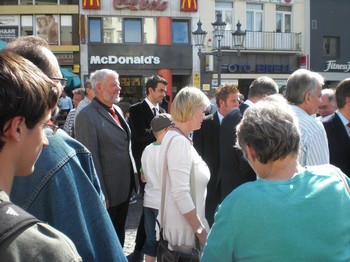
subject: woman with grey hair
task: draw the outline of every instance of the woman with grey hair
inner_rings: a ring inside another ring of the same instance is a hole
[[[331,165],[314,166],[305,168],[298,163],[298,156],[300,136],[292,110],[282,97],[271,96],[264,99],[247,109],[237,130],[238,147],[242,150],[249,163],[255,171],[259,179],[245,184],[234,190],[224,201],[215,217],[215,223],[209,234],[201,261],[284,261],[349,261],[350,257],[349,243],[350,235],[350,196],[348,190],[349,179],[337,168]]]
[[[208,167],[198,154],[193,146],[190,137],[192,131],[200,129],[203,120],[205,116],[205,111],[210,102],[206,95],[200,89],[193,87],[184,87],[179,91],[174,100],[171,109],[171,113],[172,117],[175,122],[175,126],[167,133],[162,142],[159,160],[161,164],[160,170],[164,169],[164,163],[168,164],[164,175],[162,176],[166,179],[165,192],[165,204],[163,210],[160,206],[158,221],[162,221],[161,217],[164,210],[164,216],[162,225],[164,238],[169,242],[173,249],[187,253],[191,253],[191,249],[195,246],[195,233],[201,245],[204,246],[209,228],[209,226],[205,218],[205,205],[206,187],[209,180],[210,174]]]

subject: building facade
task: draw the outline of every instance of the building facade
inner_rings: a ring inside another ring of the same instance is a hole
[[[319,73],[325,77],[326,83],[325,87],[335,88],[339,81],[350,77],[350,37],[345,27],[350,19],[348,12],[350,6],[350,2],[345,0],[339,0],[335,1],[327,0],[308,0],[307,3],[309,6],[307,10],[311,10],[307,15],[309,35],[309,44],[306,49],[306,54],[309,59],[309,63],[308,64],[310,69]]]
[[[50,44],[50,48],[56,56],[63,71],[69,73],[69,72],[80,73],[80,57],[79,34],[79,4],[78,0],[2,0],[0,3],[0,40],[4,42],[8,42],[12,39],[20,36],[35,35],[44,38]]]
[[[210,53],[207,55],[201,55],[200,67],[194,67],[195,74],[201,74],[201,85],[204,90],[218,86],[218,71],[217,64],[218,58],[216,53],[217,49],[217,41],[210,30],[214,30],[212,24],[216,19],[215,14],[221,13],[223,21],[227,23],[224,33],[224,37],[221,41],[221,84],[229,83],[233,83],[239,86],[241,92],[246,96],[251,82],[257,77],[264,75],[270,76],[278,83],[281,88],[285,87],[288,76],[300,66],[300,57],[304,50],[304,0],[266,0],[226,1],[222,0],[220,1],[203,1],[212,6],[206,8],[206,4],[202,6],[200,15],[203,29],[208,32],[202,53]],[[242,30],[246,30],[246,37],[244,46],[238,52],[236,47],[233,44],[232,32],[237,30],[236,24],[240,21]],[[211,51],[215,54],[210,55]]]
[[[192,83],[193,60],[193,49],[191,41],[192,18],[198,17],[198,0],[185,1],[155,0],[139,0],[135,1],[115,0],[109,0],[91,1],[94,6],[90,6],[89,0],[81,4],[81,19],[86,27],[81,36],[81,69],[84,80],[94,71],[105,67],[119,72],[122,89],[120,94],[124,101],[134,103],[143,98],[145,94],[144,85],[148,78],[156,74],[162,75],[169,83],[168,88],[168,94],[172,98],[181,87]]]

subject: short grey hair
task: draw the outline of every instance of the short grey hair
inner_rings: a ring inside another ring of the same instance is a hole
[[[256,97],[260,98],[271,95],[276,94],[279,92],[279,88],[276,82],[271,78],[266,76],[262,76],[255,79],[251,84],[249,88],[249,92],[248,97]]]
[[[314,72],[304,69],[298,69],[288,78],[285,97],[288,101],[293,104],[298,105],[302,104],[305,100],[305,95],[309,92],[315,95],[318,85],[324,86],[324,78],[318,73]]]
[[[113,75],[119,78],[119,74],[115,71],[110,69],[103,69],[99,70],[94,71],[96,72],[91,73],[90,78],[91,83],[93,91],[96,92],[97,92],[96,87],[97,83],[100,83],[104,81],[106,77],[106,76]]]
[[[187,86],[183,88],[178,92],[173,101],[171,109],[171,113],[172,117],[175,122],[185,122],[191,119],[198,110],[203,106],[207,107],[211,104],[208,98],[199,88]]]
[[[335,101],[335,90],[330,88],[325,88],[327,89],[322,89],[321,91],[321,95],[327,95],[328,97],[329,102],[331,102]]]
[[[255,152],[257,159],[263,164],[281,159],[283,159],[289,155],[297,156],[299,148],[300,135],[292,109],[285,99],[280,95],[273,95],[264,98],[247,109],[244,114],[241,122],[237,128],[237,140],[236,147],[240,148],[246,157],[246,145],[249,145]]]
[[[74,94],[79,94],[83,95],[84,98],[85,94],[85,88],[81,87],[81,88],[74,89],[72,92],[74,96]]]

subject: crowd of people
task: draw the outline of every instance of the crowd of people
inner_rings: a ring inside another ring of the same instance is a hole
[[[33,36],[15,38],[0,54],[0,217],[3,222],[0,228],[0,259],[6,261],[38,260],[43,261],[157,261],[158,239],[165,239],[172,251],[191,254],[195,248],[201,252],[201,261],[349,261],[350,225],[347,220],[350,210],[350,78],[341,81],[335,89],[323,89],[325,80],[320,74],[304,69],[295,70],[288,79],[286,91],[283,96],[274,80],[266,76],[259,77],[250,84],[247,100],[243,100],[237,86],[228,84],[218,87],[213,94],[206,94],[196,87],[186,86],[177,93],[169,107],[164,109],[161,105],[166,97],[168,81],[159,75],[150,77],[145,84],[146,96],[142,101],[130,106],[121,105],[119,74],[113,70],[104,69],[93,72],[84,86],[73,91],[73,100],[64,91],[65,80],[61,74],[57,60],[44,39]],[[143,198],[143,209],[136,236],[134,252],[127,257],[123,251],[125,236],[125,224],[132,195]],[[58,112],[65,116],[64,131],[53,123]]]

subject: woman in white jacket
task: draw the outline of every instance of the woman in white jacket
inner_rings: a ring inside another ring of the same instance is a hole
[[[171,115],[176,125],[167,133],[162,142],[159,160],[160,162],[160,170],[162,170],[165,160],[168,167],[164,175],[166,179],[165,195],[164,216],[162,225],[164,237],[167,240],[174,250],[190,253],[192,248],[195,247],[195,233],[197,236],[202,247],[204,246],[209,228],[209,226],[205,218],[205,209],[206,187],[210,177],[210,172],[207,165],[201,158],[193,146],[190,137],[192,131],[200,129],[203,120],[205,116],[205,111],[210,102],[206,95],[196,87],[183,87],[176,96],[171,107]],[[163,211],[161,206],[157,220],[161,221],[160,217]]]

